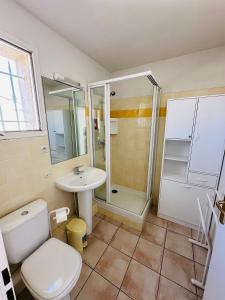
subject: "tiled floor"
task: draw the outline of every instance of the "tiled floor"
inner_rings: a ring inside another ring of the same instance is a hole
[[[117,300],[180,300],[200,300],[203,294],[202,290],[196,288],[190,283],[190,279],[194,277],[198,279],[202,276],[203,266],[205,259],[205,251],[192,246],[188,241],[188,237],[192,234],[191,230],[182,226],[160,219],[151,211],[147,218],[142,232],[133,231],[128,227],[112,221],[108,218],[101,215],[94,217],[94,227],[93,232],[89,238],[89,244],[83,255],[83,266],[80,278],[71,294],[71,299],[84,300]]]

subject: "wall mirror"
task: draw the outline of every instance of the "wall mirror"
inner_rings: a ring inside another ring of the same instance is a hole
[[[83,155],[87,153],[87,126],[86,117],[85,94],[83,87],[77,87],[44,77],[42,77],[43,86],[48,130],[51,158],[52,164],[54,164],[76,157]]]

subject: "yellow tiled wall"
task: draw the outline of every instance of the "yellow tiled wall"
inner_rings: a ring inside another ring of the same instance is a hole
[[[111,110],[110,113],[111,117],[115,117],[118,118],[118,123],[119,133],[115,135],[111,135],[111,170],[112,182],[114,183],[141,191],[146,191],[147,181],[148,155],[148,147],[151,121],[150,114],[150,109],[152,105],[152,96],[147,96],[145,97],[141,97],[117,99],[111,100],[110,105]]]

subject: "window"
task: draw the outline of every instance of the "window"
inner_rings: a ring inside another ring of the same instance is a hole
[[[41,131],[39,111],[37,101],[37,97],[34,78],[33,61],[32,53],[26,50],[0,39],[0,134],[3,135],[11,132],[18,132]]]

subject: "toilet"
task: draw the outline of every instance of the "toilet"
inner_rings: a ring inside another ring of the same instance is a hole
[[[38,199],[0,219],[0,228],[2,232],[4,242],[9,264],[13,264],[22,263],[21,270],[21,276],[25,285],[35,299],[42,300],[48,299],[55,300],[61,299],[66,300],[70,299],[69,295],[79,278],[82,266],[82,259],[80,254],[75,249],[55,238],[49,238],[49,223],[47,205],[46,200]]]

